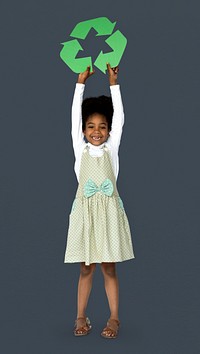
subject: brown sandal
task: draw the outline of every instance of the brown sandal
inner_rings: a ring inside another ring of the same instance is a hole
[[[101,336],[105,337],[103,338],[113,339],[117,337],[118,333],[118,331],[120,323],[118,320],[113,319],[109,319],[107,323],[107,325],[103,330],[101,333]]]
[[[75,320],[74,331],[74,335],[77,336],[83,336],[88,335],[92,327],[90,323],[90,321],[88,317],[80,317]]]

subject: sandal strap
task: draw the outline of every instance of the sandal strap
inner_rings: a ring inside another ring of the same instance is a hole
[[[107,338],[116,338],[117,336],[120,323],[120,321],[115,319],[110,318],[107,322],[107,324],[105,328],[103,330],[101,334],[103,336]]]
[[[88,327],[89,329],[90,325],[90,321],[88,317],[78,317],[75,321],[75,328],[77,326],[77,322],[80,320],[84,320],[85,324],[84,322],[82,325],[81,324],[79,328]]]
[[[115,319],[110,318],[107,323],[107,327],[112,330],[116,332],[117,333],[120,323],[120,321]]]

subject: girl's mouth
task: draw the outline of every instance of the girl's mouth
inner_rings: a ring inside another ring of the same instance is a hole
[[[102,138],[100,137],[98,137],[94,136],[91,138],[96,141],[98,141]]]

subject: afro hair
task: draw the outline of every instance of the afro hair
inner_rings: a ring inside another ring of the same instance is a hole
[[[102,95],[103,96],[86,98],[83,100],[82,107],[82,130],[84,131],[86,126],[86,122],[89,116],[90,116],[96,113],[103,115],[105,117],[108,124],[108,130],[110,131],[111,130],[113,111],[113,106],[111,97]]]

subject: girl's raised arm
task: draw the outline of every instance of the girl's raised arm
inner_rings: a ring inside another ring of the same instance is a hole
[[[122,129],[124,124],[124,112],[121,94],[120,89],[120,87],[117,83],[117,82],[119,67],[111,68],[109,63],[108,65],[107,63],[107,67],[109,79],[111,94],[113,106],[113,112],[112,127],[111,129],[109,141],[113,148],[117,151],[119,147],[122,133]]]
[[[72,118],[71,126],[71,130],[73,146],[75,157],[77,156],[78,148],[79,150],[81,144],[83,143],[84,137],[82,130],[82,114],[81,109],[83,98],[83,96],[85,85],[77,83],[75,89],[72,106],[71,118]]]
[[[81,145],[83,144],[84,140],[84,136],[82,130],[82,104],[84,91],[85,87],[85,84],[86,80],[95,72],[90,72],[90,67],[88,66],[85,72],[81,73],[78,75],[78,79],[75,90],[73,100],[71,117],[72,115],[72,131],[71,129],[73,145],[74,152],[76,157]]]

